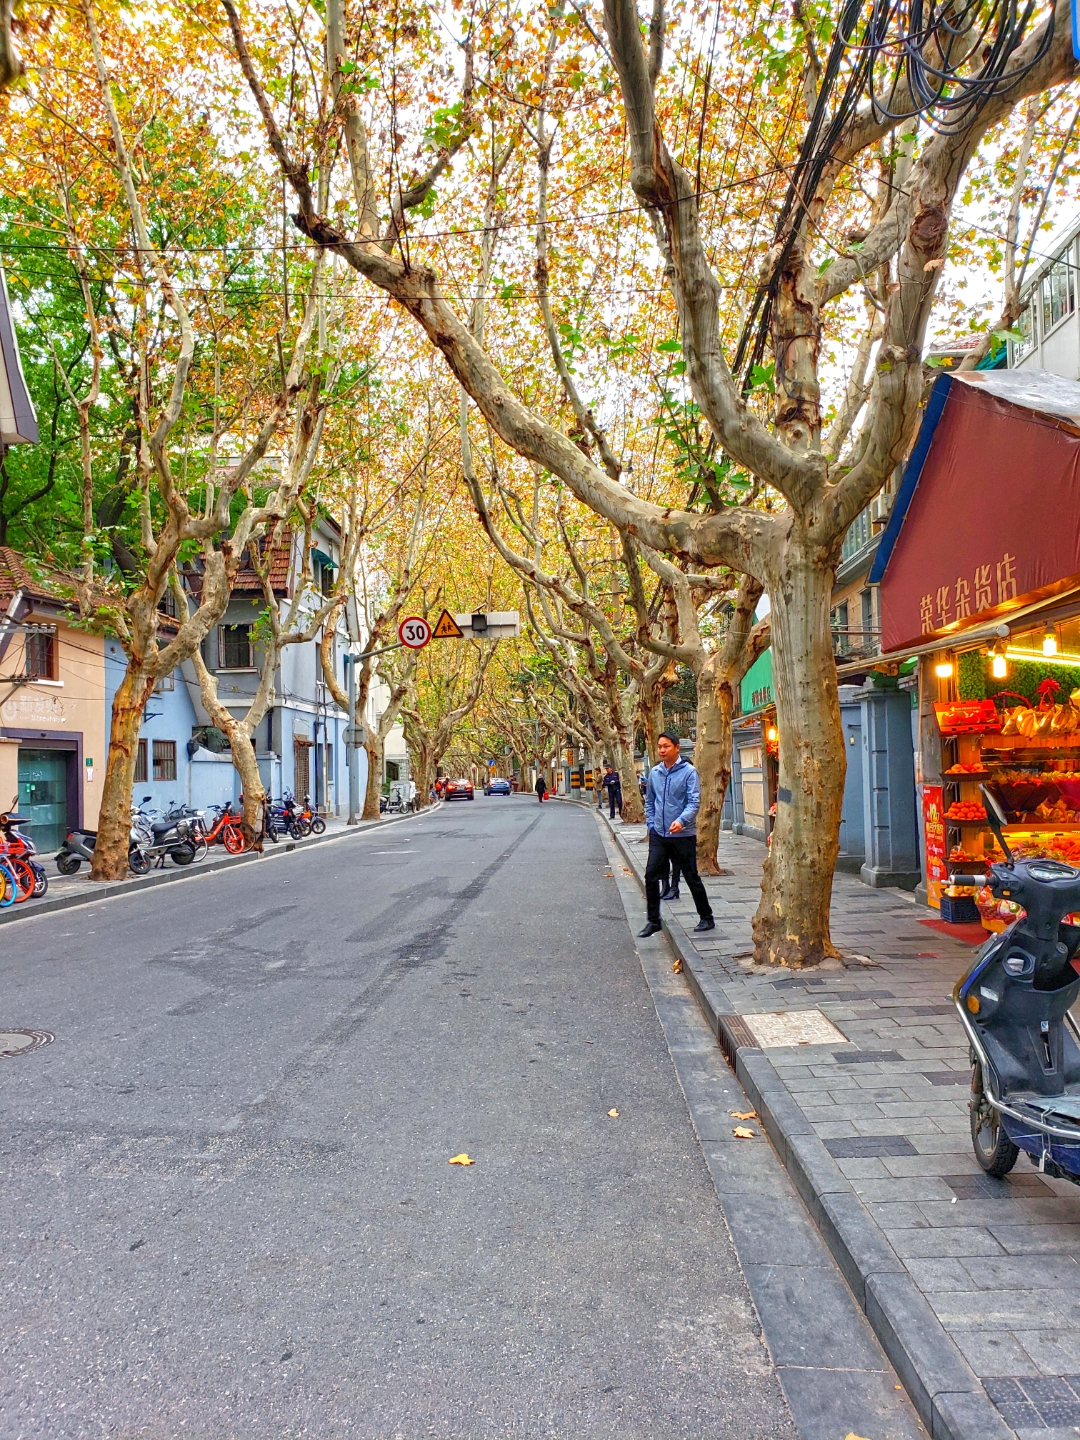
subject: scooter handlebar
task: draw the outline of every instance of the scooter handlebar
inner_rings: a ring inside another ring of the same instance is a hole
[[[984,874],[954,874],[949,876],[949,884],[972,886],[979,888],[986,886],[991,883],[991,877]]]

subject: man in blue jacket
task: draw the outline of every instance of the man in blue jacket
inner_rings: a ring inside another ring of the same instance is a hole
[[[661,763],[649,771],[645,795],[646,819],[649,837],[649,854],[645,872],[647,923],[638,936],[645,938],[660,931],[660,900],[662,885],[667,880],[670,864],[677,862],[692,894],[699,916],[695,932],[714,930],[715,923],[706,891],[696,869],[696,819],[700,804],[700,780],[696,769],[680,756],[678,736],[667,730],[659,738],[658,750]]]

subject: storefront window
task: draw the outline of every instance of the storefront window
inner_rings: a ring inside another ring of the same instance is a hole
[[[1062,319],[1073,311],[1075,307],[1074,285],[1071,265],[1067,259],[1062,259],[1055,264],[1042,281],[1042,315],[1043,333],[1045,334]]]

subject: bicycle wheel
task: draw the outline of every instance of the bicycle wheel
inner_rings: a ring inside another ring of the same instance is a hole
[[[324,833],[326,829],[326,821],[320,816],[314,816],[311,821],[311,832],[316,835],[320,835]]]
[[[28,862],[22,857],[13,857],[9,862],[16,881],[16,903],[23,903],[35,893],[36,877]]]
[[[246,847],[243,833],[239,826],[227,825],[223,833],[223,843],[226,850],[231,854],[238,854],[243,852]]]
[[[0,862],[0,909],[9,907],[15,903],[17,888],[15,878],[5,863]]]

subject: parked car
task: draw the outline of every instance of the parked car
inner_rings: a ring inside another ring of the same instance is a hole
[[[491,795],[496,794],[509,796],[511,793],[511,786],[509,780],[498,777],[494,777],[488,781],[484,788],[485,795]]]
[[[474,797],[474,790],[472,782],[464,778],[446,782],[444,789],[444,800],[463,799],[472,801]]]

